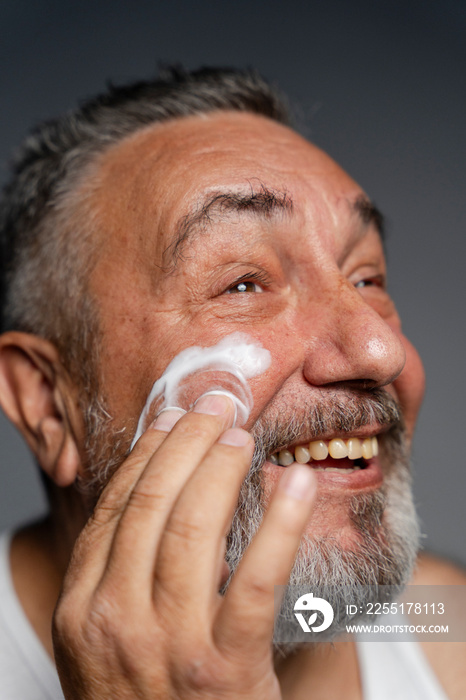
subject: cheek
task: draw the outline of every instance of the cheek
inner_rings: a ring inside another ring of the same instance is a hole
[[[267,405],[276,395],[287,381],[299,371],[304,361],[301,343],[297,342],[296,335],[291,328],[282,324],[273,329],[268,328],[265,333],[256,332],[250,336],[263,347],[269,351],[271,356],[271,365],[262,375],[250,379],[249,383],[254,401],[254,406],[246,428],[252,425]],[[300,379],[296,382],[305,384],[301,369]]]
[[[406,352],[406,362],[403,370],[399,376],[393,383],[393,385],[397,393],[404,415],[409,439],[411,439],[413,434],[418,415],[424,395],[425,385],[425,375],[423,365],[418,352],[405,336],[399,335]]]

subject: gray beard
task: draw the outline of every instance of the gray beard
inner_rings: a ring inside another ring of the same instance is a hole
[[[290,586],[311,588],[315,596],[326,598],[335,610],[345,610],[346,603],[386,602],[386,594],[380,586],[392,586],[393,596],[410,580],[419,546],[419,528],[412,497],[409,460],[401,414],[397,403],[385,390],[349,391],[322,391],[322,398],[311,406],[291,411],[287,406],[293,406],[292,397],[285,397],[277,419],[277,411],[265,410],[252,429],[256,445],[251,467],[240,491],[238,504],[227,540],[226,560],[232,573],[223,590],[225,592],[245,552],[261,523],[265,512],[262,478],[262,466],[267,456],[306,435],[306,440],[324,434],[352,434],[361,426],[376,423],[387,430],[380,442],[384,479],[384,485],[377,493],[354,495],[349,502],[349,515],[357,535],[350,551],[343,547],[337,533],[322,538],[303,536],[289,580]],[[94,506],[100,493],[113,473],[128,455],[132,434],[124,428],[115,433],[112,429],[112,420],[102,401],[94,400],[87,406],[85,418],[87,429],[87,477],[78,485],[89,498],[90,509]],[[343,631],[348,621],[343,612],[332,626],[336,635]]]
[[[295,415],[289,421],[281,415],[280,424],[264,426],[264,421],[255,425],[253,432],[256,440],[256,448],[251,469],[243,485],[229,537],[226,558],[232,574],[224,589],[226,590],[244,553],[261,523],[264,513],[261,468],[266,456],[296,440],[300,434],[353,433],[359,426],[377,421],[381,426],[391,426],[380,441],[381,449],[380,459],[384,467],[384,485],[375,493],[354,495],[349,502],[349,516],[356,534],[350,550],[344,548],[337,533],[323,537],[303,536],[289,579],[289,587],[285,592],[279,617],[295,622],[292,603],[298,598],[297,590],[301,588],[327,600],[335,611],[332,633],[334,638],[345,631],[346,625],[356,620],[346,616],[347,604],[356,604],[358,609],[366,608],[367,603],[388,602],[396,597],[411,578],[419,547],[420,531],[412,496],[409,456],[401,415],[395,400],[386,392],[378,389],[369,396],[354,396],[323,402],[313,407],[310,415],[302,416]],[[301,644],[276,644],[276,650],[289,654]]]

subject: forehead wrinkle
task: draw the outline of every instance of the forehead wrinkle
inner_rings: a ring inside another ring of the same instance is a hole
[[[198,234],[203,233],[218,220],[224,221],[232,216],[252,216],[263,220],[282,215],[289,215],[293,210],[293,200],[289,193],[268,187],[259,181],[259,187],[254,187],[250,181],[248,189],[223,189],[211,191],[200,201],[195,204],[190,211],[177,222],[173,239],[162,255],[163,269],[167,272],[174,270],[179,259],[183,259],[184,250]]]

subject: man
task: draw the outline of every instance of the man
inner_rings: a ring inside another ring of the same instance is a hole
[[[410,496],[406,456],[423,393],[423,370],[416,351],[402,334],[396,311],[387,291],[380,215],[359,187],[332,160],[289,128],[286,111],[277,95],[256,74],[205,70],[190,74],[175,72],[152,82],[114,89],[60,120],[41,126],[24,144],[2,202],[2,234],[4,267],[3,326],[0,349],[0,397],[4,411],[21,431],[41,467],[50,500],[50,517],[16,534],[11,544],[11,572],[20,612],[5,622],[3,678],[10,684],[8,697],[60,697],[59,687],[44,649],[55,659],[65,698],[337,698],[384,697],[384,685],[373,691],[353,640],[298,648],[273,658],[274,587],[290,581],[321,589],[327,585],[404,585],[412,575],[417,547],[417,526]],[[235,408],[228,395],[206,393],[194,378],[187,414],[176,405],[160,413],[149,401],[149,419],[132,452],[129,448],[152,385],[186,348],[212,348],[238,332],[251,347],[266,350],[271,362],[248,381],[253,403],[245,428],[235,427]],[[434,674],[418,652],[418,676],[406,682],[406,697],[443,697],[439,681],[453,698],[464,692],[458,645],[436,645],[427,650]],[[465,583],[464,576],[448,565],[426,557],[418,562],[416,582]],[[31,641],[24,613],[41,643]]]

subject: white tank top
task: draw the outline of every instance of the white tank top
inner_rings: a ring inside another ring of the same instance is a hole
[[[408,631],[397,637],[397,641],[363,641],[363,635],[356,635],[357,649],[364,700],[448,700],[447,696],[429,665],[420,645]],[[397,620],[397,624],[403,624],[403,618]]]
[[[21,606],[14,589],[10,571],[9,554],[11,534],[0,534],[0,700],[64,700],[57,674],[53,663],[28,620]]]

